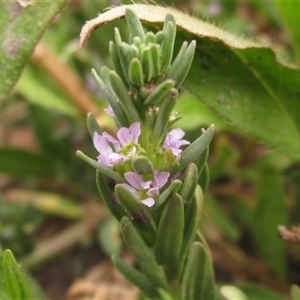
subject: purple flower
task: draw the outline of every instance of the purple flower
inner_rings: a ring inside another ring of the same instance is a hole
[[[124,175],[125,178],[130,185],[126,184],[122,185],[139,198],[143,200],[140,201],[145,205],[149,207],[154,206],[155,202],[154,198],[157,198],[159,195],[159,189],[164,186],[167,182],[168,178],[171,174],[168,172],[161,172],[155,171],[153,180],[144,181],[141,175],[137,174],[133,172],[126,172]]]
[[[132,157],[136,154],[137,150],[138,139],[141,133],[140,124],[139,122],[135,122],[128,128],[124,127],[118,130],[117,134],[118,140],[113,137],[106,132],[101,135],[94,131],[93,142],[95,147],[100,154],[97,158],[99,162],[106,166],[112,167],[123,162],[123,161]]]
[[[180,148],[182,145],[186,145],[190,144],[190,142],[186,140],[181,139],[185,134],[185,132],[179,128],[177,128],[172,130],[167,134],[167,135],[165,140],[163,146],[164,149],[171,150],[174,155],[178,158],[179,158],[182,151]]]

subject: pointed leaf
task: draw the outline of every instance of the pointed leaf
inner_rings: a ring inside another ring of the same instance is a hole
[[[125,180],[121,175],[110,168],[97,162],[97,161],[90,158],[80,151],[76,151],[76,155],[83,160],[99,171],[103,174],[109,177],[114,180],[118,183],[124,183],[125,181]]]
[[[126,188],[122,184],[118,184],[115,188],[115,192],[118,199],[136,226],[142,228],[146,229],[147,231],[156,232],[156,225],[151,214],[149,207],[143,204],[140,199],[139,199]]]
[[[125,243],[130,251],[134,257],[137,263],[142,271],[151,283],[156,287],[167,288],[166,280],[161,268],[157,264],[155,260],[152,252],[147,246],[137,230],[135,228],[131,220],[127,217],[123,217],[121,221],[121,230]]]
[[[184,207],[182,198],[178,194],[174,194],[173,196],[168,199],[166,203],[161,217],[159,223],[155,248],[155,256],[158,263],[167,266],[171,266],[177,263],[181,249],[183,240],[184,218]]]
[[[116,255],[113,255],[112,258],[113,263],[120,273],[121,273],[130,281],[136,286],[146,295],[151,299],[157,299],[159,298],[159,294],[157,292],[155,288],[149,281],[144,274],[132,267],[128,265]]]
[[[96,180],[99,193],[106,206],[115,218],[119,221],[121,221],[122,217],[126,215],[128,215],[127,214],[123,207],[120,203],[118,203],[110,189],[109,185],[108,185],[106,176],[102,174],[98,169],[96,175]]]
[[[27,279],[25,275],[20,268],[17,263],[12,252],[9,250],[5,250],[3,255],[3,259],[2,261],[4,274],[8,292],[12,300],[13,299],[19,299],[30,300],[35,298]]]
[[[92,138],[94,137],[94,132],[97,132],[98,134],[102,134],[102,130],[97,121],[92,113],[88,113],[87,118],[87,125],[89,133]]]

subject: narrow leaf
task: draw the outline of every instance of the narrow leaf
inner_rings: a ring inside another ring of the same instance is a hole
[[[184,210],[183,201],[179,194],[175,194],[168,199],[166,203],[161,217],[159,223],[155,248],[155,255],[156,259],[159,264],[167,266],[171,266],[177,263],[181,249],[183,240],[184,218]]]
[[[11,299],[18,299],[31,300],[35,298],[27,279],[22,271],[18,265],[11,251],[9,250],[5,250],[3,256],[3,261],[2,261],[5,279],[9,295],[10,295]]]
[[[152,284],[157,287],[167,288],[166,280],[161,268],[157,264],[151,251],[147,246],[138,232],[134,227],[131,221],[128,217],[123,217],[121,221],[121,230],[125,243],[132,254],[136,260],[137,264],[138,264],[142,271],[151,283]]]
[[[137,36],[142,40],[144,40],[145,34],[141,23],[135,12],[130,9],[126,9],[125,12],[126,21],[127,21],[130,32],[133,37]]]
[[[112,258],[113,263],[120,273],[122,273],[125,277],[142,291],[145,295],[151,299],[158,299],[159,295],[155,288],[149,281],[144,274],[140,272],[134,268],[128,265],[116,255],[113,255]]]
[[[118,199],[123,206],[127,213],[131,218],[132,222],[138,227],[143,229],[143,228],[147,231],[156,232],[156,225],[154,221],[149,208],[145,205],[133,194],[125,187],[121,184],[117,184],[115,188],[115,192]]]
[[[109,185],[108,185],[106,176],[104,175],[99,171],[97,171],[96,176],[96,180],[99,193],[106,206],[115,218],[119,221],[121,221],[122,217],[126,215],[128,215],[127,214],[123,207],[120,203],[118,203],[110,189]]]
[[[94,137],[94,132],[97,132],[98,134],[102,134],[102,130],[97,121],[92,113],[88,113],[87,118],[87,125],[89,133],[92,138]]]
[[[185,266],[190,247],[195,240],[196,234],[199,224],[201,216],[201,212],[203,203],[203,193],[201,188],[198,185],[197,188],[194,194],[195,194],[191,201],[189,206],[185,210],[185,214],[184,237],[182,249],[180,255],[180,259],[178,271],[178,277],[181,278],[184,267]]]
[[[118,183],[124,183],[125,181],[123,177],[118,173],[114,171],[110,168],[104,165],[97,162],[97,161],[90,158],[80,151],[76,151],[76,155],[80,158],[105,175],[116,181]]]
[[[129,93],[121,79],[118,74],[114,71],[110,71],[108,77],[109,75],[109,81],[111,88],[120,102],[123,104],[127,118],[134,122],[139,121],[140,121],[140,118],[137,110]]]
[[[115,119],[118,124],[122,127],[128,127],[129,123],[125,115],[121,109],[117,98],[111,90],[108,84],[108,77],[109,69],[105,67],[104,66],[101,70],[101,75],[105,78],[100,78],[100,77],[94,69],[92,69],[92,73],[96,80],[100,88],[103,92],[111,107],[116,117]]]

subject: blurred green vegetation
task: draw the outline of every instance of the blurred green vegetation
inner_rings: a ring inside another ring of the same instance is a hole
[[[91,68],[99,69],[104,65],[111,66],[108,56],[108,42],[113,39],[113,27],[119,27],[123,36],[128,35],[122,19],[105,25],[105,29],[97,30],[85,46],[80,48],[78,42],[79,34],[84,23],[112,5],[119,5],[113,1],[70,1],[62,11],[55,16],[25,67],[15,87],[0,103],[0,243],[3,250],[10,249],[19,261],[30,270],[34,268],[46,272],[47,261],[53,261],[77,247],[84,253],[95,244],[99,252],[99,263],[103,257],[103,251],[107,254],[119,252],[123,250],[116,225],[106,213],[96,188],[94,170],[76,157],[75,152],[78,148],[91,156],[96,156],[85,122],[87,112],[92,111],[101,125],[112,134],[115,129],[112,118],[102,113],[107,104],[91,73]],[[277,227],[297,225],[300,221],[300,166],[298,161],[263,144],[234,126],[183,89],[177,107],[182,119],[176,124],[186,130],[186,139],[193,140],[198,136],[202,126],[206,127],[212,123],[216,124],[216,133],[211,147],[209,160],[211,181],[206,198],[201,228],[211,248],[218,284],[243,284],[242,290],[251,299],[268,299],[284,299],[289,292],[290,284],[300,284],[300,265],[299,244],[283,240],[279,235]],[[299,14],[300,2],[218,1],[156,1],[173,7],[217,25],[237,35],[261,42],[275,49],[276,53],[294,68],[299,70],[300,52],[300,41],[296,18]],[[82,275],[85,270],[76,273],[74,265],[74,274]],[[293,294],[299,293],[295,286]],[[62,282],[66,291],[68,285]],[[221,76],[215,80],[222,82]],[[289,94],[285,100],[289,102]],[[266,289],[273,290],[273,294]]]

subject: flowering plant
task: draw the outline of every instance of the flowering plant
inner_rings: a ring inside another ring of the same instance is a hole
[[[155,34],[151,32],[145,33],[139,20],[133,11],[126,9],[126,18],[130,31],[129,43],[123,42],[117,28],[115,30],[115,42],[110,42],[110,54],[113,62],[114,70],[103,67],[98,75],[95,70],[91,70],[110,105],[105,111],[113,116],[118,127],[116,138],[101,129],[92,114],[88,114],[88,128],[99,155],[95,161],[78,150],[77,155],[97,169],[97,184],[101,197],[112,214],[120,223],[121,232],[125,243],[135,259],[139,269],[128,265],[116,256],[112,257],[115,267],[140,289],[145,298],[156,299],[213,299],[217,297],[208,249],[201,235],[197,232],[200,218],[203,196],[208,180],[207,156],[209,144],[212,138],[214,129],[213,125],[206,130],[192,143],[184,139],[185,132],[179,128],[171,129],[179,118],[173,110],[177,100],[178,90],[185,78],[192,62],[196,46],[195,41],[183,43],[174,61],[173,53],[176,31],[175,19],[171,14],[166,15],[163,29]],[[109,181],[113,181],[114,191],[110,189]]]

